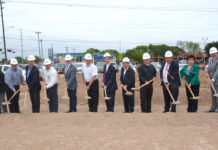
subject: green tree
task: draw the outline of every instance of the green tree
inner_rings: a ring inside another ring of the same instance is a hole
[[[149,52],[153,55],[156,56],[160,56],[164,57],[165,52],[168,50],[172,51],[174,56],[177,56],[181,51],[182,53],[182,49],[177,46],[169,46],[164,44],[158,45],[153,45],[151,44],[147,47],[149,48]]]
[[[105,49],[107,50],[102,50],[101,53],[102,55],[106,53],[107,52],[111,54],[111,55],[116,57],[116,61],[119,65],[119,63],[122,59],[121,55],[120,54],[117,50],[111,49]]]
[[[142,63],[142,55],[146,52],[148,52],[148,47],[143,45],[139,45],[141,46],[136,46],[135,48],[127,50],[125,54],[125,57],[131,58],[130,59],[140,63],[141,61]]]
[[[86,50],[86,53],[99,53],[100,51],[100,50],[92,48],[90,48]]]
[[[216,47],[218,50],[218,41],[209,43],[205,46],[205,50],[208,55],[209,53],[209,51],[211,47]]]
[[[43,62],[42,61],[42,59],[37,56],[35,56],[35,63]]]
[[[189,52],[201,52],[202,50],[200,47],[200,45],[201,44],[190,41],[177,41],[177,46],[184,50],[184,51]]]

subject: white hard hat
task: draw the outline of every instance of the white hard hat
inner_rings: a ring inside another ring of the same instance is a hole
[[[208,53],[212,54],[217,53],[217,48],[215,47],[211,47],[210,50],[210,52]]]
[[[85,60],[92,60],[92,55],[91,54],[87,54],[84,56]]]
[[[31,55],[29,56],[28,57],[28,61],[35,61],[35,56]]]
[[[51,64],[51,60],[47,58],[44,60],[44,65],[50,65]]]
[[[65,60],[72,60],[72,56],[68,54],[65,56]]]
[[[104,59],[106,57],[111,57],[110,53],[105,53],[104,55]]]
[[[129,64],[130,61],[128,57],[124,57],[122,61],[123,62],[128,62]]]
[[[13,58],[10,60],[10,64],[13,65],[17,65],[18,63],[17,59]]]
[[[143,55],[143,59],[150,59],[151,58],[149,54],[148,53],[144,53]]]
[[[165,53],[165,57],[173,57],[173,55],[172,51],[166,51]]]

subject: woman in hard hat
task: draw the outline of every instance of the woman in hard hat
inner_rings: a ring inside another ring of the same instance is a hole
[[[179,65],[178,61],[174,60],[173,59],[173,53],[170,51],[166,51],[165,56],[165,61],[163,61],[160,71],[160,77],[162,81],[161,84],[163,87],[163,91],[165,104],[163,113],[169,112],[176,112],[176,104],[171,104],[172,100],[170,96],[169,92],[166,88],[164,84],[166,84],[166,85],[170,91],[175,101],[177,101],[179,92],[179,86],[181,86],[179,71]]]
[[[28,60],[28,67],[27,65],[25,69],[26,71],[26,82],[28,86],[29,93],[32,105],[32,112],[35,113],[39,113],[40,111],[40,94],[41,86],[40,82],[39,71],[37,67],[35,65],[35,56],[31,55],[30,55],[27,60]]]
[[[141,85],[145,84],[147,82],[151,81],[152,79],[156,79],[156,70],[154,66],[150,63],[150,58],[151,58],[149,54],[148,53],[144,53],[146,54],[143,54],[143,62],[138,69],[139,78],[140,84]],[[150,113],[151,111],[151,103],[153,92],[153,81],[147,85],[141,88],[140,91],[141,108],[141,112]]]
[[[188,55],[187,59],[188,65],[185,65],[180,72],[180,74],[181,78],[185,80],[188,84],[188,85],[192,91],[195,97],[199,96],[200,83],[199,76],[199,66],[196,64],[194,64],[195,60],[195,59],[194,55],[190,54],[192,55]],[[188,105],[187,112],[197,112],[198,106],[198,99],[193,99],[193,95],[191,94],[189,89],[188,88],[186,84],[186,93],[188,101]]]
[[[212,82],[211,83],[214,87],[217,93],[218,93],[218,51],[216,47],[212,47],[211,49],[210,47],[210,52],[209,52],[211,57],[209,58],[209,62],[207,71],[207,75],[208,79]],[[211,86],[212,102],[212,104],[210,109],[206,112],[218,112],[218,97],[214,96],[214,92]]]
[[[130,89],[135,87],[135,72],[131,67],[129,64],[130,62],[129,58],[125,57],[124,59],[123,57],[122,64],[123,62],[123,67],[121,69],[120,81],[122,84],[123,85],[122,92],[124,103],[124,112],[126,113],[130,113],[134,112],[134,111],[134,91]],[[126,90],[129,91],[131,91],[133,94],[132,96],[124,95],[126,94]]]
[[[8,100],[14,95],[15,95],[11,100],[9,106],[10,112],[13,113],[20,113],[19,102],[19,94],[21,93],[16,91],[20,89],[20,85],[23,84],[24,86],[24,78],[22,74],[22,70],[18,67],[18,61],[14,58],[10,60],[11,67],[6,71],[5,75],[6,91],[6,95]]]

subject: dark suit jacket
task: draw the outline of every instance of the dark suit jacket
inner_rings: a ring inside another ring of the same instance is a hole
[[[26,71],[26,81],[28,85],[28,87],[31,91],[31,89],[36,89],[41,90],[41,86],[40,81],[39,72],[38,68],[34,65],[31,71],[30,70],[29,78],[27,78],[28,67],[27,65],[25,69]]]
[[[174,59],[170,65],[170,68],[168,70],[169,74],[167,76],[168,82],[171,84],[175,84],[179,86],[181,85],[179,71],[179,66],[178,61],[175,60]],[[160,71],[160,78],[163,79],[163,70],[165,66],[166,62],[167,61],[163,61]],[[163,82],[160,84],[163,85]],[[173,79],[171,77],[172,75]]]
[[[106,73],[104,85],[108,86],[107,87],[107,92],[112,92],[117,90],[116,74],[116,71],[113,65],[111,64],[110,64]],[[104,69],[105,71],[106,66],[105,64]]]
[[[126,78],[123,78],[124,68],[122,67],[121,71],[120,80],[123,85],[127,85],[127,90],[130,91],[132,90],[130,89],[135,87],[135,72],[129,65],[129,67],[126,72],[125,77]]]
[[[4,74],[0,69],[0,92],[5,92],[5,85],[4,78]]]

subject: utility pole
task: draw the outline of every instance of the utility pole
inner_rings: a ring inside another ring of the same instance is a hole
[[[1,13],[2,27],[3,39],[4,47],[5,61],[6,63],[7,61],[7,56],[6,43],[5,35],[4,22],[3,11],[2,2],[3,4],[2,0],[0,0],[0,5]]]
[[[23,54],[23,42],[22,29],[20,29],[20,34],[21,44],[21,48],[22,60],[22,64],[23,62],[24,57]]]
[[[41,59],[41,55],[40,46],[39,34],[41,34],[41,32],[35,32],[37,35],[38,39],[38,43],[39,55],[40,60]]]
[[[44,58],[43,53],[43,40],[42,39],[40,40],[41,44],[41,48],[42,60]]]

